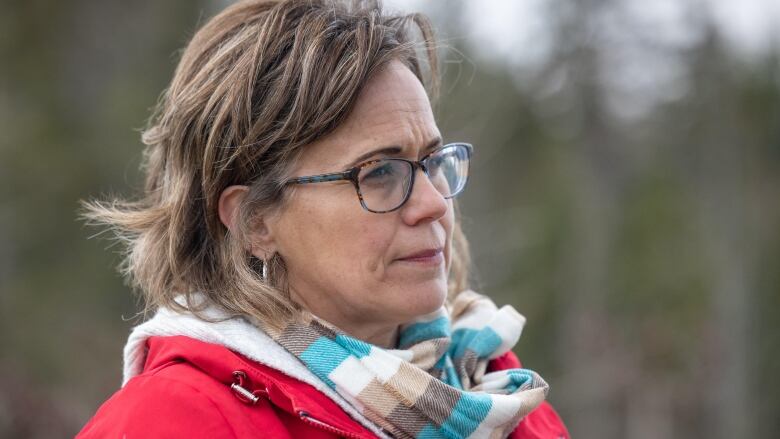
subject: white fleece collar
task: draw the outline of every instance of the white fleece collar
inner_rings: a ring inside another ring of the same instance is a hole
[[[137,326],[132,330],[124,349],[123,387],[131,378],[142,373],[147,354],[146,340],[155,336],[185,336],[205,342],[220,345],[294,378],[311,385],[336,403],[355,420],[381,438],[389,438],[375,424],[362,415],[343,398],[304,366],[297,358],[274,341],[260,329],[241,318],[234,318],[217,322],[207,322],[188,313],[181,313],[162,308],[157,312],[153,318]],[[205,317],[217,319],[225,317],[219,310],[211,308],[204,312]]]

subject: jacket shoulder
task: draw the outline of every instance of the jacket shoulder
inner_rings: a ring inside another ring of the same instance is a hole
[[[158,373],[141,375],[132,379],[99,408],[97,412],[76,437],[78,438],[119,437],[130,439],[144,437],[149,438],[176,437],[209,438],[218,437],[233,438],[237,437],[216,402],[201,389],[192,384]]]

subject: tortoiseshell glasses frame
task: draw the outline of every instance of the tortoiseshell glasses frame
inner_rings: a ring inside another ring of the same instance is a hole
[[[394,211],[404,205],[409,198],[413,188],[417,168],[422,170],[445,199],[450,199],[461,193],[467,184],[469,163],[473,153],[473,145],[466,143],[449,143],[432,151],[418,161],[401,158],[387,158],[375,159],[363,162],[345,171],[339,172],[297,177],[285,181],[284,185],[321,183],[346,180],[351,181],[355,188],[361,205],[365,210],[375,213],[386,213]]]

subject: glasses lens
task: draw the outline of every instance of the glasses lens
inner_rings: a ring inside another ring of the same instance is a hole
[[[413,168],[411,164],[402,160],[383,159],[362,167],[358,175],[358,181],[364,205],[367,209],[376,212],[382,212],[392,210],[399,206],[404,200],[409,190]]]
[[[429,178],[433,184],[445,198],[449,198],[453,197],[462,191],[466,184],[468,178],[469,156],[469,149],[464,145],[455,144],[447,146],[428,157],[426,164]]]
[[[406,199],[410,190],[414,165],[405,160],[395,159],[382,159],[363,166],[358,173],[358,184],[362,199],[363,206],[371,211],[380,213],[391,211],[401,206]],[[429,180],[445,198],[452,198],[462,191],[467,183],[470,154],[470,148],[464,144],[450,144],[432,154],[425,159],[424,164]]]

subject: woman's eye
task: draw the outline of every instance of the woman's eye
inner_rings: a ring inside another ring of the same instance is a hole
[[[440,168],[447,158],[447,155],[436,155],[434,156],[430,156],[427,161],[426,165],[430,173],[436,174]]]
[[[394,174],[392,166],[389,164],[384,164],[374,168],[367,172],[363,178],[363,181],[368,180],[375,180],[389,177]]]

